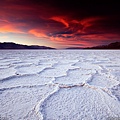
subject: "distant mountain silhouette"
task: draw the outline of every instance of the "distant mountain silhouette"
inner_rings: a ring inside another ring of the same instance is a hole
[[[0,49],[56,49],[54,48],[53,48],[45,46],[31,45],[32,46],[26,45],[18,44],[10,42],[3,42],[5,43],[0,43]],[[107,45],[96,46],[84,48],[79,47],[75,47],[65,48],[68,49],[120,49],[120,42],[113,42],[115,43],[111,43]]]
[[[87,49],[120,49],[120,42],[113,42],[115,43],[111,43],[107,45],[96,46],[92,47],[84,48]]]
[[[65,48],[68,49],[120,49],[120,42],[113,42],[115,43],[111,43],[107,45],[96,46],[83,48],[79,47],[75,47]]]
[[[68,47],[70,48],[65,48],[68,49],[84,49],[81,47]]]
[[[43,46],[31,45],[32,46],[18,44],[10,42],[3,42],[5,43],[0,43],[0,49],[56,49],[54,48]]]

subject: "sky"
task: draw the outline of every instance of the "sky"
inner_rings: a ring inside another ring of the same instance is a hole
[[[51,0],[0,0],[0,42],[13,42],[21,44],[47,46],[57,48],[81,47],[88,47],[108,44],[112,42],[116,42],[116,41],[120,42],[120,12],[119,3],[115,0],[108,1],[106,0]]]

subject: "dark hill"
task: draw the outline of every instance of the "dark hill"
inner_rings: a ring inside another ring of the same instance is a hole
[[[65,48],[68,49],[84,49],[80,47],[68,47],[70,48]]]
[[[96,46],[87,48],[84,49],[120,49],[120,42],[113,42],[115,43],[111,43],[107,45]]]
[[[0,49],[56,49],[54,48],[43,46],[31,45],[32,46],[18,44],[10,42],[3,42],[5,43],[0,43]]]
[[[120,49],[120,42],[113,42],[115,43],[111,43],[107,45],[96,46],[84,48],[79,47],[75,47],[65,48],[68,49]]]

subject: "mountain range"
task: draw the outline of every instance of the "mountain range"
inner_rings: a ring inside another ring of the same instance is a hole
[[[5,43],[0,43],[0,49],[57,49],[55,48],[44,46],[32,45],[28,46],[30,45],[15,44],[17,43],[7,42],[3,42]],[[96,46],[83,48],[79,47],[75,47],[65,48],[68,49],[120,49],[120,42],[113,42],[115,43],[111,43],[107,45]]]
[[[113,42],[115,43],[111,43],[107,45],[103,45],[90,47],[80,48],[82,47],[75,47],[65,48],[68,49],[120,49],[120,42]]]
[[[120,49],[120,42],[113,42],[115,43],[111,43],[107,45],[96,46],[92,47],[84,48],[87,49]]]
[[[54,48],[44,46],[32,45],[31,46],[27,45],[18,44],[10,42],[3,42],[5,43],[0,43],[0,49],[56,49]]]

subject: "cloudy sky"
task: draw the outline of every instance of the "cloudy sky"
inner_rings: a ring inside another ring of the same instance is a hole
[[[84,47],[93,46],[111,43],[111,42],[120,41],[120,10],[119,3],[115,0],[111,1],[103,0],[105,1],[99,0],[63,0],[9,0],[0,0],[0,42],[13,42],[22,44],[33,45],[41,45],[53,47],[57,48],[80,47]]]

